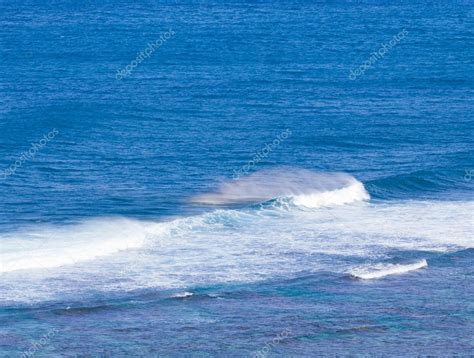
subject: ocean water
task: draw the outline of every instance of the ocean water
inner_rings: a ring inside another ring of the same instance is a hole
[[[469,1],[423,2],[346,1],[244,2],[184,1],[124,2],[1,1],[0,5],[0,357],[197,357],[474,356],[474,142],[474,3]]]

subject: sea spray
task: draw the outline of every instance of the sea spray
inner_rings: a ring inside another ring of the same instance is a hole
[[[275,169],[263,170],[242,178],[238,181],[230,180],[221,181],[215,191],[193,197],[190,202],[217,205],[244,203],[257,203],[279,198],[286,198],[293,199],[295,204],[310,207],[315,207],[336,204],[347,204],[353,202],[371,199],[362,183],[347,173],[328,173],[316,172],[304,169],[286,167]]]

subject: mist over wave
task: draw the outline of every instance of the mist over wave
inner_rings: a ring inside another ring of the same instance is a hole
[[[215,192],[199,195],[192,198],[190,202],[217,205],[244,203],[257,203],[280,198],[289,198],[294,205],[315,208],[323,206],[347,204],[357,201],[369,200],[370,197],[363,184],[349,174],[341,173],[323,173],[297,168],[280,168],[259,171],[238,180],[222,181]]]

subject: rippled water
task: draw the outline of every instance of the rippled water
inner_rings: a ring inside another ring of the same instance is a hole
[[[102,357],[275,356],[367,356],[472,355],[474,226],[472,186],[474,182],[472,99],[474,66],[473,5],[468,2],[426,4],[357,2],[235,3],[225,5],[211,1],[141,3],[17,3],[9,1],[0,3],[0,95],[0,356]],[[133,62],[138,61],[131,72],[119,79],[118,74]],[[353,80],[349,74],[365,63],[367,68]],[[406,35],[388,45],[402,30]],[[385,45],[384,56],[373,55]]]

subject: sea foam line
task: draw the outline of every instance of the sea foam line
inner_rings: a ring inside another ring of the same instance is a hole
[[[30,232],[19,232],[6,235],[0,235],[0,240],[2,247],[0,254],[0,274],[18,270],[45,268],[51,268],[69,265],[112,254],[125,250],[137,248],[144,245],[148,234],[148,229],[154,226],[149,223],[119,218],[100,219],[91,220],[77,225],[53,228],[39,228]]]
[[[409,264],[381,264],[374,266],[362,268],[358,268],[354,269],[350,272],[350,275],[355,278],[367,280],[381,278],[386,276],[391,275],[401,274],[420,269],[429,266],[425,258],[415,263]]]

